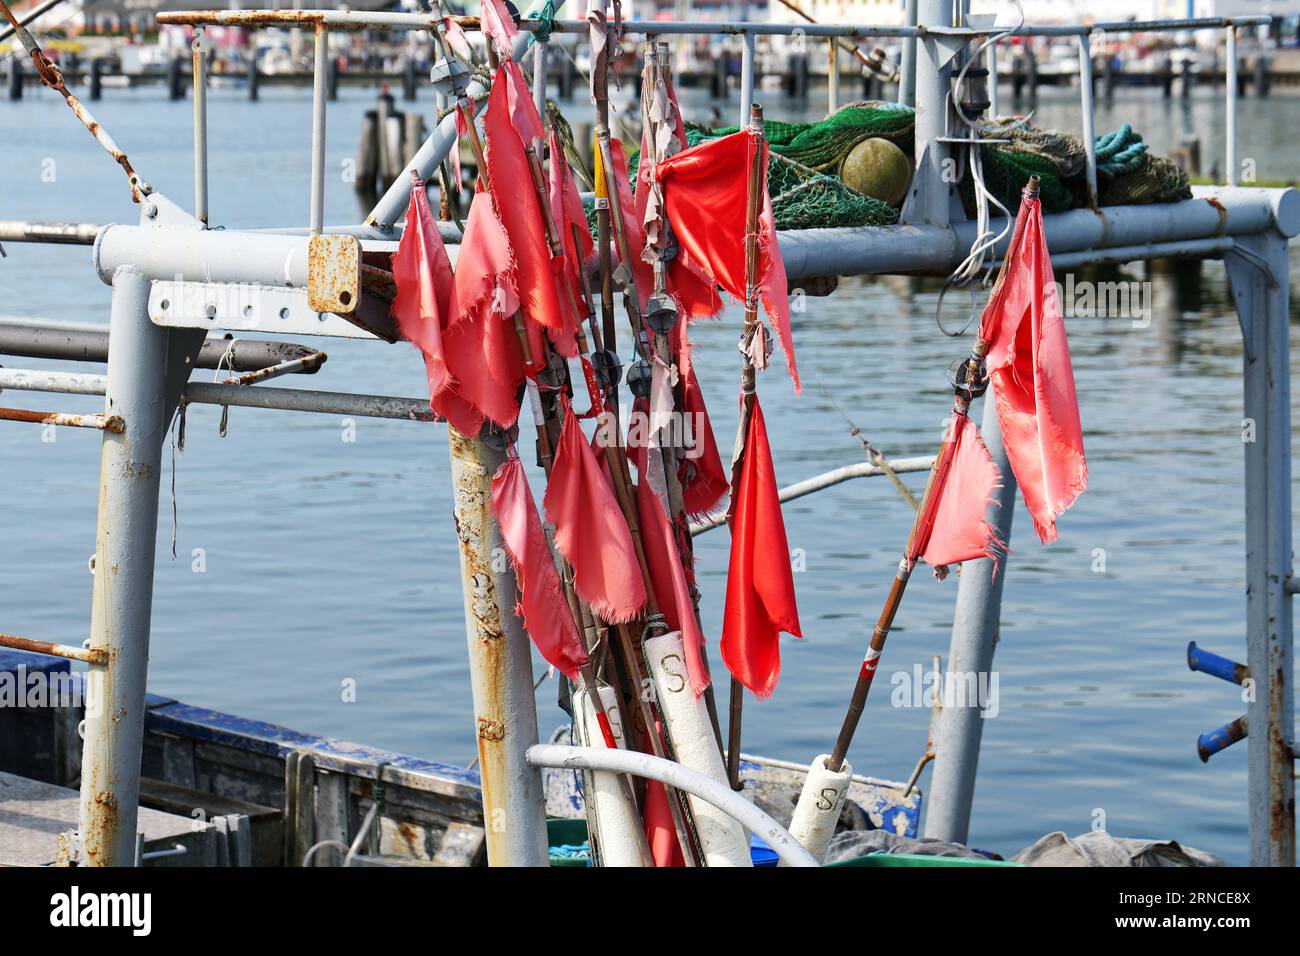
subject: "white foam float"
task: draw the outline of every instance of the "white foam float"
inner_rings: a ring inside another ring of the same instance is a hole
[[[653,866],[653,862],[635,806],[631,805],[628,790],[618,774],[605,771],[590,771],[585,774],[587,785],[584,795],[593,845],[598,847],[601,865],[608,867],[630,867]],[[575,728],[586,747],[607,748],[590,695],[580,684],[572,699],[582,705],[574,709]],[[614,737],[620,749],[625,747],[622,718],[618,703],[618,695],[611,686],[600,686],[598,691]]]
[[[819,862],[823,860],[835,831],[851,782],[852,766],[845,760],[837,773],[828,769],[829,754],[820,754],[811,764],[788,830]]]
[[[643,645],[649,671],[655,686],[656,698],[677,762],[725,785],[728,779],[704,700],[695,696],[690,687],[681,632],[674,631],[645,640]],[[688,799],[707,865],[719,867],[752,867],[748,836],[741,824],[724,812],[703,800],[690,795]]]

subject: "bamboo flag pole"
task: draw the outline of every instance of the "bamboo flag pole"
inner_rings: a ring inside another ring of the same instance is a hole
[[[826,768],[836,773],[843,763],[865,706],[879,660],[917,559],[916,545],[929,531],[952,464],[959,427],[968,414],[971,401],[985,390],[987,383],[984,361],[988,346],[977,329],[971,354],[959,370],[954,385],[953,418],[935,460],[895,577],[875,627],[856,682],[847,713]],[[1006,274],[1008,263],[1017,246],[1021,231],[1018,220],[991,295],[996,296]],[[1036,198],[1039,191],[1039,176],[1033,175],[1022,193],[1027,198]]]
[[[729,527],[732,521],[747,448],[746,439],[756,393],[756,375],[752,357],[755,336],[764,336],[758,317],[758,280],[759,264],[758,223],[764,185],[764,151],[761,146],[764,127],[762,105],[752,103],[749,130],[754,142],[754,155],[748,171],[745,252],[745,317],[742,337],[741,410],[732,462],[731,491],[727,520]],[[739,777],[744,686],[733,676],[730,681],[730,689],[727,764],[728,777],[732,790],[743,790]],[[758,347],[765,348],[765,342],[759,342]]]

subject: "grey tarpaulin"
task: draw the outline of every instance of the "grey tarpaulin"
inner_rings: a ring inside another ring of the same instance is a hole
[[[1183,846],[1172,840],[1158,840],[1117,838],[1103,831],[1089,832],[1072,838],[1059,831],[1047,835],[1014,856],[1014,860],[1029,866],[1149,867],[1185,867],[1224,866],[1222,859],[1206,852]]]

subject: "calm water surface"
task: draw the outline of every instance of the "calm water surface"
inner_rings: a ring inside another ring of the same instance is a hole
[[[998,653],[1001,713],[986,724],[971,842],[1010,854],[1049,831],[1085,832],[1100,811],[1114,835],[1173,838],[1244,863],[1246,747],[1231,748],[1204,767],[1195,756],[1196,735],[1239,715],[1244,707],[1232,687],[1186,669],[1188,640],[1231,657],[1244,658],[1241,346],[1220,263],[1156,270],[1139,264],[1109,277],[1152,281],[1153,320],[1143,329],[1126,319],[1074,319],[1070,329],[1091,474],[1091,489],[1061,522],[1061,542],[1044,550],[1017,504]],[[469,762],[474,746],[444,429],[362,419],[350,444],[334,417],[232,409],[228,437],[218,437],[218,409],[191,409],[185,452],[163,478],[150,688],[189,702],[449,762]],[[779,479],[790,482],[862,457],[835,402],[890,456],[932,453],[949,403],[945,369],[966,347],[936,330],[934,285],[901,279],[850,280],[796,318],[796,340],[806,393],[797,398],[779,370],[761,382]],[[746,703],[746,749],[801,761],[829,748],[909,525],[909,512],[887,480],[854,481],[785,508],[791,547],[804,550],[807,569],[796,577],[805,640],[784,642],[782,680],[772,700]],[[0,557],[0,621],[9,632],[74,643],[85,639],[89,622],[99,438],[67,428],[47,444],[36,427],[0,427],[0,513],[6,545]],[[310,126],[305,92],[267,89],[256,106],[231,89],[211,93],[212,222],[234,227],[306,224]],[[32,89],[21,104],[0,103],[0,217],[124,223],[137,216],[121,174],[49,95]],[[0,265],[0,313],[106,323],[110,290],[91,274],[88,248],[10,245]],[[191,107],[150,90],[109,92],[94,109],[149,181],[187,208],[192,198]],[[880,682],[849,758],[860,772],[905,779],[926,743],[927,710],[889,705],[888,683]],[[311,387],[417,396],[425,389],[420,361],[408,348],[328,340],[329,361]],[[919,575],[911,587],[883,668],[890,677],[947,652],[956,584]],[[1098,114],[1099,133],[1129,121],[1159,150],[1174,145],[1187,122],[1202,133],[1207,167],[1220,148],[1224,110],[1208,90],[1188,108],[1132,93]],[[1240,155],[1256,158],[1259,177],[1300,177],[1293,135],[1300,99],[1242,100]],[[695,354],[719,436],[733,434],[737,312],[694,328]],[[697,540],[706,629],[716,639],[722,610],[728,538],[717,531]],[[371,92],[347,89],[329,111],[331,169],[350,158]],[[327,194],[328,222],[358,222],[364,213],[345,184],[332,181]],[[95,411],[98,399],[8,393],[5,404]],[[1060,95],[1040,104],[1043,124],[1077,129],[1077,109]],[[550,681],[537,692],[543,728],[562,720]],[[357,701],[342,703],[342,682],[356,680]],[[773,101],[769,115],[799,119],[794,109]],[[176,561],[168,486],[175,477]],[[206,572],[192,571],[194,549],[203,549]],[[708,105],[687,100],[687,115],[701,115]]]

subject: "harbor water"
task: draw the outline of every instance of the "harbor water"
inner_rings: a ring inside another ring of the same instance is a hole
[[[1018,502],[972,825],[971,844],[1010,855],[1051,830],[1174,839],[1246,863],[1246,747],[1234,747],[1202,766],[1195,737],[1243,713],[1239,689],[1186,668],[1187,641],[1240,661],[1245,653],[1241,338],[1221,263],[1137,265],[1074,278],[1136,282],[1126,315],[1068,319],[1090,470],[1090,489],[1061,521],[1061,542],[1043,549]],[[444,427],[232,408],[227,437],[218,436],[218,408],[191,408],[184,447],[163,477],[149,685],[153,692],[235,714],[449,762],[468,764],[475,750]],[[839,407],[890,457],[933,453],[949,406],[947,367],[968,348],[936,325],[937,283],[890,278],[844,280],[831,298],[805,298],[794,329],[805,393],[796,397],[778,361],[758,384],[782,484],[863,459]],[[855,481],[785,507],[805,639],[783,639],[782,680],[770,701],[745,703],[745,750],[803,762],[830,747],[910,523],[910,510],[886,478]],[[10,424],[0,428],[0,630],[76,645],[88,635],[100,440],[95,432]],[[268,88],[254,105],[236,88],[210,92],[211,220],[220,227],[307,224],[310,122],[306,91]],[[20,103],[0,103],[0,219],[135,222],[125,179],[51,93],[33,88]],[[849,759],[859,773],[905,780],[925,746],[929,711],[914,678],[947,649],[957,582],[917,572]],[[94,111],[150,183],[187,209],[193,198],[191,106],[150,88],[108,91]],[[0,265],[0,314],[107,324],[109,289],[92,274],[89,248],[9,244]],[[1161,153],[1176,145],[1186,125],[1200,133],[1205,169],[1222,150],[1222,94],[1201,89],[1189,105],[1130,90],[1098,108],[1098,133],[1129,122]],[[330,357],[317,376],[277,384],[419,397],[427,394],[420,358],[409,346],[315,339]],[[1300,177],[1294,131],[1300,99],[1242,100],[1239,153],[1263,180]],[[738,311],[692,327],[696,362],[721,447],[729,449],[736,421]],[[357,223],[364,215],[346,179],[371,91],[344,88],[330,108],[326,223]],[[725,529],[696,539],[704,618],[715,668],[729,545]],[[97,411],[99,399],[6,392],[2,404],[61,411]],[[1077,131],[1078,105],[1065,90],[1043,92],[1037,122]],[[537,690],[543,735],[563,719],[550,679]],[[807,118],[799,107],[768,99],[770,118]],[[705,119],[710,103],[686,96],[687,118]],[[944,325],[960,326],[964,309],[948,296]],[[584,120],[590,109],[580,102],[565,112]],[[14,368],[50,364],[4,358]]]

